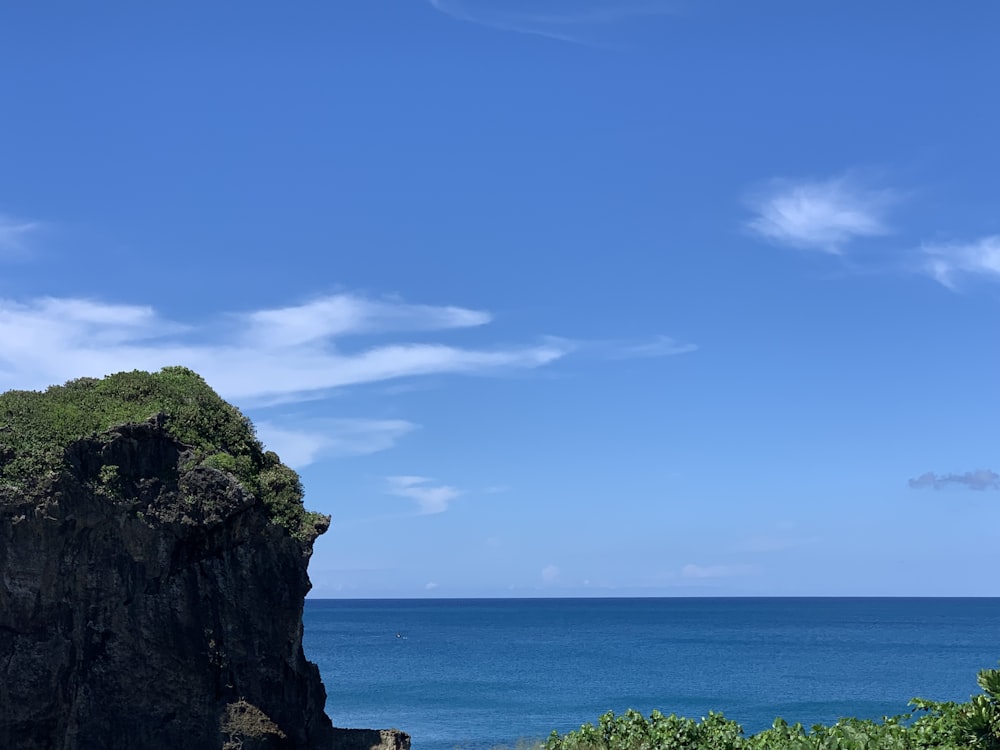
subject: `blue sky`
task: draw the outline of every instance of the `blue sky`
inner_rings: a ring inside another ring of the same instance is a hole
[[[630,2],[603,0],[347,0],[297,3],[7,3],[0,12],[0,388],[39,388],[79,376],[180,364],[192,367],[256,422],[262,440],[302,473],[309,506],[334,517],[310,564],[315,596],[1000,595],[995,569],[1000,510],[1000,150],[997,146],[1000,6],[989,2]]]

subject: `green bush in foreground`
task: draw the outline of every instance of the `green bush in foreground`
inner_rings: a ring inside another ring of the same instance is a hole
[[[807,732],[800,724],[791,725],[777,718],[771,728],[745,737],[741,725],[712,712],[701,722],[653,711],[648,719],[633,709],[619,716],[609,712],[600,717],[597,724],[585,724],[580,729],[563,735],[553,732],[545,744],[545,750],[919,750],[968,748],[974,750],[1000,750],[1000,669],[980,671],[977,681],[985,694],[974,696],[966,703],[935,702],[917,698],[910,702],[914,712],[880,720],[842,719],[830,726],[817,725]]]
[[[118,373],[102,379],[82,378],[42,391],[10,391],[0,395],[0,483],[17,490],[64,471],[66,446],[82,438],[95,436],[119,424],[142,422],[163,413],[168,433],[193,449],[194,462],[229,472],[265,503],[273,520],[299,539],[312,539],[321,516],[305,510],[302,503],[303,492],[297,473],[282,464],[275,453],[263,450],[250,421],[239,410],[219,397],[200,376],[185,367],[167,367],[156,373],[138,371]],[[117,487],[117,467],[103,467],[100,480],[110,489]]]

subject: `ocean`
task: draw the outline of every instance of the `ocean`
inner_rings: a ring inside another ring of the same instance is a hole
[[[748,733],[767,728],[776,716],[808,726],[850,716],[874,718],[906,712],[910,697],[963,701],[977,691],[976,671],[996,666],[1000,655],[1000,599],[920,598],[617,598],[613,599],[307,600],[304,617],[305,656],[318,664],[328,693],[327,712],[338,727],[399,728],[412,734],[413,750],[484,750],[574,729],[607,711],[634,708],[647,715],[653,709],[699,719],[712,709],[740,722]]]

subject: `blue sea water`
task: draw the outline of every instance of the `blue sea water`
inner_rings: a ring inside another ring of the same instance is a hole
[[[635,708],[647,715],[652,709],[698,718],[712,709],[740,722],[748,733],[767,728],[776,716],[810,725],[847,716],[875,718],[905,712],[908,699],[917,696],[941,700],[965,700],[978,690],[974,678],[979,669],[996,666],[1000,653],[1000,599],[665,598],[661,599],[365,600],[307,600],[304,617],[304,646],[307,657],[319,665],[328,693],[327,712],[338,727],[400,728],[412,734],[414,750],[482,750],[577,728],[607,711]]]

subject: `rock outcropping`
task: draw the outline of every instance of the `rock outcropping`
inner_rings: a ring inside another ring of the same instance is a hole
[[[324,711],[325,692],[316,666],[305,659],[302,648],[302,610],[308,588],[307,564],[315,537],[326,529],[329,519],[310,515],[305,533],[294,533],[275,520],[275,512],[231,472],[216,467],[170,429],[170,415],[158,414],[146,422],[122,424],[72,441],[63,448],[62,467],[29,480],[0,482],[0,748],[11,750],[217,750],[221,748],[315,750],[343,745]],[[11,447],[4,434],[4,413],[0,410],[0,470],[28,449]],[[9,407],[6,429],[18,427],[17,414]],[[392,741],[408,746],[409,738],[401,734]]]

